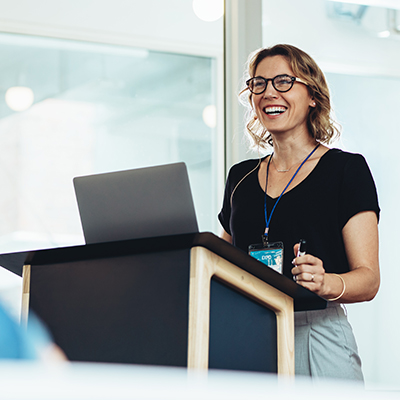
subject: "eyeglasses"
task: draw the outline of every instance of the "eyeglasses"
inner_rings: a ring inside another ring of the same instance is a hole
[[[246,81],[246,84],[251,93],[256,94],[262,94],[266,89],[269,81],[271,81],[273,86],[277,92],[286,92],[290,90],[293,86],[294,82],[299,82],[308,85],[299,78],[283,74],[284,75],[279,75],[273,78],[267,79],[260,76],[252,78]]]

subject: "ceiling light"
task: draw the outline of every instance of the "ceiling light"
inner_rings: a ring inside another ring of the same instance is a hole
[[[216,107],[213,105],[209,105],[204,108],[202,115],[203,120],[206,125],[211,128],[215,128],[217,123],[217,118]]]
[[[33,91],[28,87],[20,86],[16,86],[10,88],[6,91],[5,98],[6,103],[11,110],[18,111],[24,111],[28,109],[32,105],[34,100],[34,96]]]
[[[224,0],[193,0],[192,6],[194,12],[198,18],[204,21],[208,22],[212,22],[217,20],[223,16],[224,12]]]

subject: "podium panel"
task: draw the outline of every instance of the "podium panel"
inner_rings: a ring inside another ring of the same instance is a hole
[[[124,363],[176,366],[186,366],[187,353],[189,259],[189,250],[179,250],[166,253],[137,254],[109,259],[97,259],[35,266],[31,272],[30,310],[35,312],[47,325],[53,336],[55,341],[72,361],[82,361]]]
[[[271,310],[214,278],[211,278],[210,317],[209,364],[209,368],[246,371],[277,373],[277,325],[275,312]]]

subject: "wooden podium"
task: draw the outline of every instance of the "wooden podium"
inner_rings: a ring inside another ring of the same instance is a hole
[[[199,369],[215,368],[267,372],[294,375],[294,311],[326,308],[326,301],[210,233],[190,234],[113,242],[0,255],[0,265],[23,277],[23,299],[22,320],[29,322],[29,312],[34,311],[47,326],[55,341],[71,360],[177,366]]]

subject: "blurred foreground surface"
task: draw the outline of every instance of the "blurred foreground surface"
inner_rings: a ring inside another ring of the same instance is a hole
[[[350,382],[332,381],[312,381],[305,379],[287,380],[266,374],[213,371],[202,373],[189,372],[185,369],[128,365],[96,364],[86,363],[43,363],[32,361],[1,361],[0,366],[0,396],[1,400],[60,399],[155,399],[159,400],[166,399],[205,399],[209,400],[218,399],[259,399],[274,398],[296,400],[308,399],[340,400],[400,399],[400,392],[392,391],[371,391]]]

